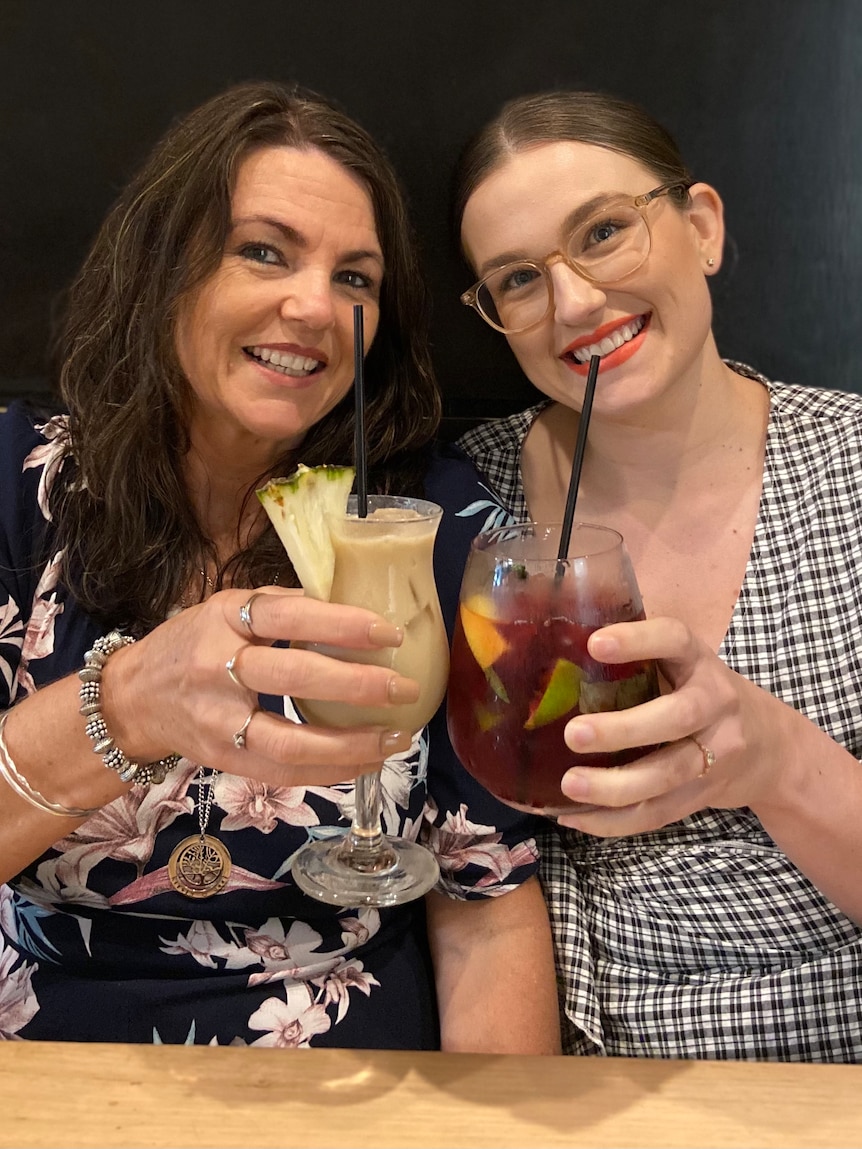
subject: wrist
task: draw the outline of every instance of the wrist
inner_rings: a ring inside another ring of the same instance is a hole
[[[147,785],[162,783],[167,772],[177,764],[180,755],[165,750],[160,754],[144,744],[140,732],[141,724],[137,718],[123,721],[122,714],[131,715],[133,711],[127,701],[134,696],[134,686],[140,676],[129,674],[130,666],[116,665],[116,655],[128,650],[135,640],[113,631],[95,642],[85,656],[85,664],[80,673],[80,712],[85,720],[85,730],[106,767],[116,773],[122,782]],[[104,673],[109,662],[113,663],[106,682]],[[125,705],[116,705],[122,699]]]
[[[831,741],[803,715],[775,699],[779,709],[769,727],[769,736],[759,755],[761,760],[760,779],[755,793],[747,804],[765,827],[796,815],[810,803],[812,785],[819,776],[819,771],[810,767],[824,747],[811,746],[812,735],[816,741],[824,739],[831,745]]]

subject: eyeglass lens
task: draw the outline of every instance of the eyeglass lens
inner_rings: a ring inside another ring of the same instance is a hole
[[[588,280],[598,283],[609,283],[622,279],[640,267],[649,253],[650,233],[641,212],[630,205],[619,205],[582,224],[572,232],[566,245],[565,258]],[[545,263],[526,262],[509,265],[488,275],[477,290],[477,303],[484,316],[499,328],[512,333],[524,330],[545,317],[551,305],[552,291],[549,271]]]

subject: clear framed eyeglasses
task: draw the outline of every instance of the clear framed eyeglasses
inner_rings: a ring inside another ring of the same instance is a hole
[[[488,324],[503,334],[518,334],[541,322],[553,308],[553,289],[549,267],[560,260],[590,283],[601,285],[618,283],[641,267],[648,257],[651,245],[651,233],[646,213],[647,206],[663,195],[675,193],[681,202],[690,185],[682,181],[663,185],[634,198],[620,197],[608,201],[597,213],[575,227],[567,238],[564,250],[549,253],[541,260],[519,260],[493,270],[460,297],[463,304],[474,308]]]

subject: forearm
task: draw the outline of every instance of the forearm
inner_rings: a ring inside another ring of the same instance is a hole
[[[114,772],[105,769],[84,730],[84,720],[79,713],[78,680],[75,675],[49,685],[11,709],[5,725],[5,744],[16,771],[36,791],[52,803],[69,808],[86,809],[100,808],[129,789]],[[4,781],[0,779],[0,881],[7,881],[56,842],[72,831],[86,819],[59,816],[36,809]]]
[[[560,1053],[560,1031],[551,935],[545,905],[537,879],[533,878],[519,889],[495,898],[462,902],[434,893],[427,895],[428,928],[438,996],[442,1050],[449,1052],[551,1054]]]
[[[779,784],[752,804],[752,808],[773,840],[824,895],[857,923],[862,921],[862,764],[802,715],[786,707],[779,740],[785,751]]]

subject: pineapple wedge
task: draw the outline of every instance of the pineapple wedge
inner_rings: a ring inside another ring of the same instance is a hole
[[[352,467],[323,465],[310,468],[301,463],[290,476],[272,480],[256,493],[285,548],[303,588],[311,598],[329,601],[334,572],[334,552],[326,520],[327,513],[344,513],[356,473]]]

